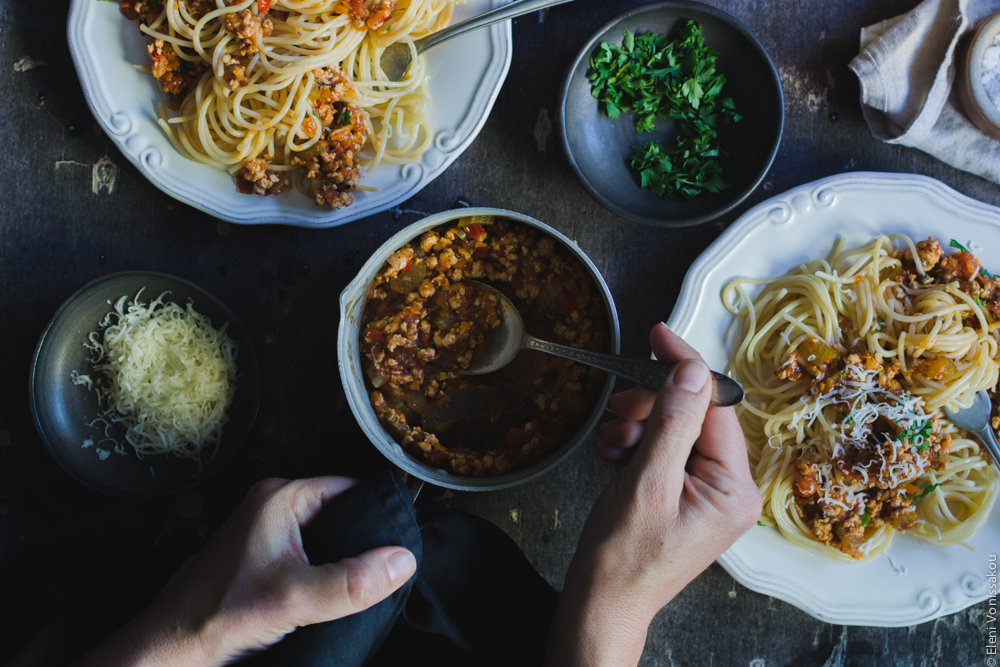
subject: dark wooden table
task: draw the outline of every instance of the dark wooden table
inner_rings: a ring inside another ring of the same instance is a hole
[[[624,221],[597,205],[576,181],[554,133],[538,133],[540,117],[555,118],[561,79],[588,34],[633,3],[580,0],[515,22],[513,65],[489,119],[477,140],[442,176],[401,207],[336,229],[314,231],[282,226],[242,227],[217,221],[162,194],[128,163],[97,126],[82,96],[64,37],[69,0],[0,0],[0,131],[4,153],[0,168],[0,452],[0,599],[6,620],[0,627],[0,653],[8,658],[29,645],[78,650],[145,604],[174,569],[210,535],[255,481],[266,476],[365,475],[387,465],[358,429],[341,390],[334,347],[338,295],[371,252],[397,229],[426,215],[465,203],[514,209],[546,221],[579,242],[606,277],[619,308],[624,353],[647,355],[650,325],[668,318],[688,266],[742,211],[772,195],[819,177],[855,170],[907,172],[933,176],[961,192],[992,204],[1000,201],[1000,186],[953,169],[915,150],[886,145],[872,138],[860,114],[858,82],[846,65],[857,53],[860,28],[912,9],[917,0],[881,0],[709,2],[736,15],[760,39],[778,67],[785,92],[787,120],[781,150],[764,184],[742,207],[714,223],[677,230],[655,229]],[[253,336],[264,380],[260,416],[247,446],[226,470],[200,487],[172,498],[127,502],[87,490],[62,471],[44,449],[31,422],[26,387],[33,348],[47,320],[66,297],[94,277],[130,268],[165,271],[190,279],[220,297],[239,315]],[[922,626],[894,629],[831,626],[783,602],[748,591],[714,565],[657,616],[649,635],[643,666],[966,666],[985,664],[985,604]],[[506,530],[553,585],[560,585],[590,504],[615,471],[594,456],[593,438],[564,465],[539,481],[491,494],[440,493],[441,501],[485,516]],[[106,158],[118,169],[113,189],[92,190],[92,166]],[[45,64],[23,72],[13,66],[23,55]]]

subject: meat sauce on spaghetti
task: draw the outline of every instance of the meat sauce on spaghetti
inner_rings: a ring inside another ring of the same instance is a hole
[[[148,46],[150,72],[171,101],[161,104],[158,123],[181,156],[228,171],[243,194],[272,195],[296,187],[319,205],[337,209],[350,205],[366,170],[383,163],[402,164],[417,162],[433,141],[427,120],[430,102],[421,59],[416,59],[400,82],[388,81],[379,63],[380,53],[392,43],[408,45],[448,24],[454,0],[255,0],[120,0],[120,12],[152,39]]]
[[[817,544],[850,560],[868,558],[887,547],[893,531],[913,531],[927,540],[958,544],[983,524],[1000,487],[987,452],[942,417],[940,407],[966,405],[979,389],[997,389],[1000,280],[983,269],[976,256],[954,241],[957,251],[947,255],[935,238],[914,243],[901,236],[881,237],[861,248],[845,250],[841,239],[826,260],[815,260],[777,278],[762,280],[737,279],[723,293],[729,309],[742,317],[742,339],[732,368],[748,392],[738,411],[747,435],[751,463],[764,500],[763,524],[776,525],[796,544]],[[752,283],[766,286],[751,300],[745,286]],[[905,240],[906,248],[893,249],[890,239]]]

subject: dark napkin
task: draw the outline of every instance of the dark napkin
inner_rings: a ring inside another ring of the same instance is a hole
[[[257,666],[344,667],[411,664],[456,665],[536,665],[542,662],[548,630],[558,596],[502,530],[482,518],[419,499],[415,508],[400,474],[386,471],[334,498],[303,533],[303,543],[311,564],[334,562],[379,546],[402,545],[415,554],[418,566],[415,576],[393,595],[370,609],[343,619],[301,628],[267,651],[244,663]]]

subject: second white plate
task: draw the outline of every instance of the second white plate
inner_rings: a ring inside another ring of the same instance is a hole
[[[827,255],[836,238],[844,236],[848,245],[861,245],[877,234],[904,233],[918,240],[934,236],[946,244],[952,238],[974,249],[989,270],[1000,270],[1000,209],[965,197],[932,178],[903,174],[857,173],[834,176],[798,187],[762,203],[744,214],[698,258],[685,278],[679,298],[668,324],[698,349],[713,368],[724,369],[730,361],[726,337],[732,318],[721,302],[722,286],[738,276],[767,277],[784,274],[796,265]],[[792,545],[775,528],[755,527],[718,559],[736,580],[751,589],[787,601],[819,619],[835,624],[896,627],[913,625],[959,611],[988,597],[988,560],[1000,544],[1000,508],[995,506],[985,526],[968,542],[973,550],[958,546],[937,546],[899,533],[886,553],[867,562],[847,563]]]
[[[509,69],[512,47],[510,21],[465,34],[430,51],[425,55],[432,106],[429,122],[436,140],[419,162],[403,166],[383,164],[366,174],[362,183],[378,190],[356,192],[352,206],[337,210],[316,206],[311,199],[295,191],[274,197],[242,196],[227,173],[180,156],[157,124],[157,103],[166,100],[151,77],[134,66],[147,63],[146,37],[139,32],[136,22],[126,20],[119,12],[118,3],[89,0],[72,0],[67,30],[70,49],[87,101],[96,119],[125,156],[156,186],[175,198],[219,218],[241,224],[277,223],[319,228],[336,226],[392,208],[413,196],[448,167],[469,146],[483,126]],[[455,8],[453,23],[491,9],[492,0],[469,0]]]

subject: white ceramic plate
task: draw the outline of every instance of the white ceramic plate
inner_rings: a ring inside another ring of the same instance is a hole
[[[224,172],[180,157],[157,124],[157,103],[166,99],[157,89],[154,79],[134,66],[147,63],[146,37],[139,32],[137,21],[127,21],[119,12],[118,3],[93,0],[72,0],[68,24],[68,42],[87,102],[97,120],[126,157],[156,186],[175,198],[219,218],[241,224],[278,223],[318,228],[335,226],[392,208],[415,195],[455,160],[476,137],[488,115],[509,69],[512,39],[509,21],[471,32],[425,53],[432,105],[430,125],[435,134],[434,144],[418,163],[407,165],[381,165],[364,176],[363,183],[378,190],[354,193],[354,204],[338,211],[316,206],[310,198],[293,191],[273,198],[239,194],[232,178]],[[492,0],[469,0],[456,7],[453,23],[493,8]]]
[[[974,248],[988,269],[1000,271],[1000,209],[972,200],[929,178],[914,175],[855,173],[835,176],[792,189],[749,210],[698,258],[686,277],[669,325],[698,349],[715,369],[728,365],[727,331],[732,318],[721,302],[722,286],[737,276],[766,277],[783,274],[800,263],[826,256],[837,237],[844,236],[849,245],[860,245],[880,233],[905,233],[919,240],[934,235],[946,245],[951,238]],[[973,551],[960,546],[938,546],[898,533],[886,553],[862,564],[843,562],[790,544],[775,528],[755,527],[718,559],[735,579],[750,589],[787,601],[819,619],[836,624],[897,627],[918,624],[965,608],[988,597],[988,561],[1000,545],[1000,508],[995,506],[986,524],[970,541]]]

